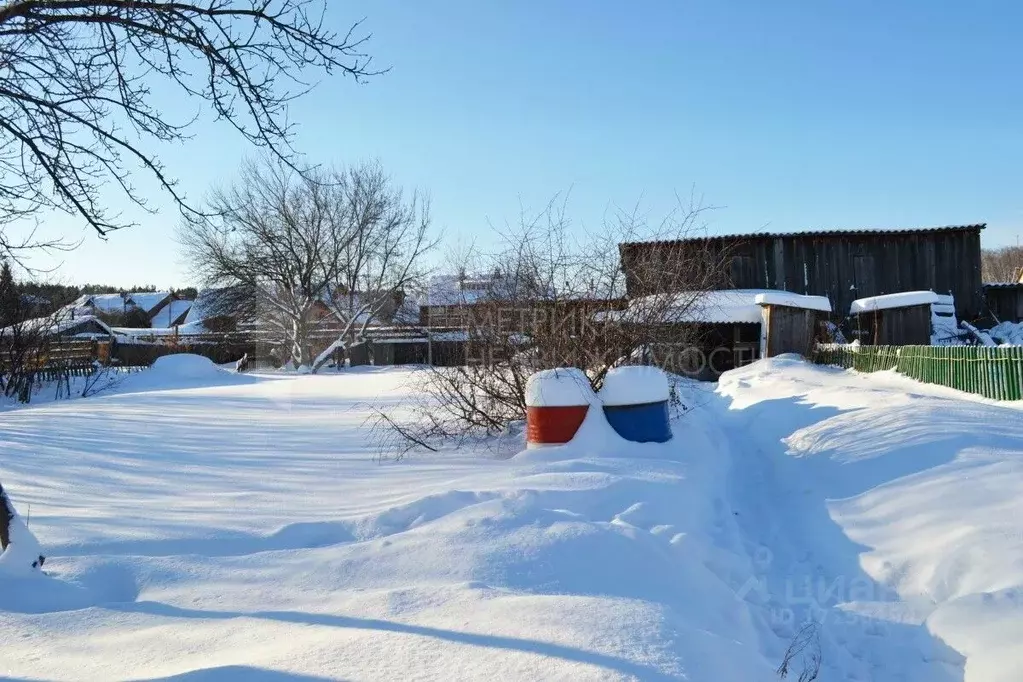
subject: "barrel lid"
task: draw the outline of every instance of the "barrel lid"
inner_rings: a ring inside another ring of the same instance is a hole
[[[669,398],[670,390],[667,375],[661,369],[651,366],[622,366],[610,370],[605,377],[600,393],[603,404],[610,406],[632,405],[661,402]]]
[[[556,368],[535,373],[528,379],[526,387],[526,404],[531,407],[552,407],[588,405],[599,402],[590,385],[589,380],[585,373],[577,368]]]

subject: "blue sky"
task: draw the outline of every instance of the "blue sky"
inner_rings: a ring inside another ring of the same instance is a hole
[[[356,4],[329,0],[329,19],[339,27],[362,15],[374,37],[367,48],[390,72],[361,86],[341,77],[326,81],[291,109],[299,130],[297,145],[311,161],[343,163],[377,158],[399,183],[431,192],[435,224],[452,240],[491,240],[489,225],[517,219],[520,207],[539,207],[556,193],[571,190],[569,210],[577,224],[597,225],[609,204],[632,205],[640,200],[651,217],[663,214],[677,192],[688,195],[692,187],[718,209],[709,218],[714,233],[826,228],[905,227],[986,222],[985,246],[1009,244],[1023,236],[1023,42],[1023,4],[1012,2],[961,3],[948,0],[777,2],[711,0],[639,3],[530,0],[500,2],[365,0]],[[184,285],[192,281],[175,243],[176,211],[164,200],[159,216],[137,216],[143,224],[101,240],[60,218],[47,227],[85,238],[79,251],[65,255],[56,280]],[[229,128],[203,122],[195,131],[195,140],[160,152],[189,195],[198,198],[211,183],[229,179],[248,150]]]

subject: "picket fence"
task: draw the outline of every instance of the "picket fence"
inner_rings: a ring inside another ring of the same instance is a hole
[[[853,346],[833,344],[822,344],[815,347],[811,360],[817,364],[835,366],[865,372],[892,370],[926,383],[941,385],[999,400],[1023,400],[1023,347],[931,346]]]

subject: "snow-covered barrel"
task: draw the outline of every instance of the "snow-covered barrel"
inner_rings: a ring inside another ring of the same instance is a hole
[[[527,419],[527,446],[532,447],[567,443],[573,438],[586,417],[590,405],[597,401],[585,372],[575,368],[560,368],[537,372],[528,379],[526,389]]]
[[[668,402],[670,390],[666,374],[656,367],[644,366],[624,366],[610,370],[606,376],[600,393],[606,418],[614,430],[624,439],[635,442],[665,442],[671,439]]]

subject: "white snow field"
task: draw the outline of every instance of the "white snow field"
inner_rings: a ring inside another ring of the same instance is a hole
[[[527,451],[508,460],[481,453],[430,455],[397,462],[380,459],[366,424],[371,404],[392,413],[401,411],[411,370],[383,368],[319,376],[239,376],[182,359],[131,378],[110,394],[0,413],[0,479],[47,553],[46,574],[0,574],[0,677],[16,680],[671,680],[756,682],[774,680],[787,646],[808,616],[820,623],[821,681],[998,682],[1023,679],[1023,411],[886,374],[858,375],[781,358],[726,374],[719,387],[690,385],[682,393],[693,409],[676,423],[673,443],[627,444],[588,418],[586,442]]]

